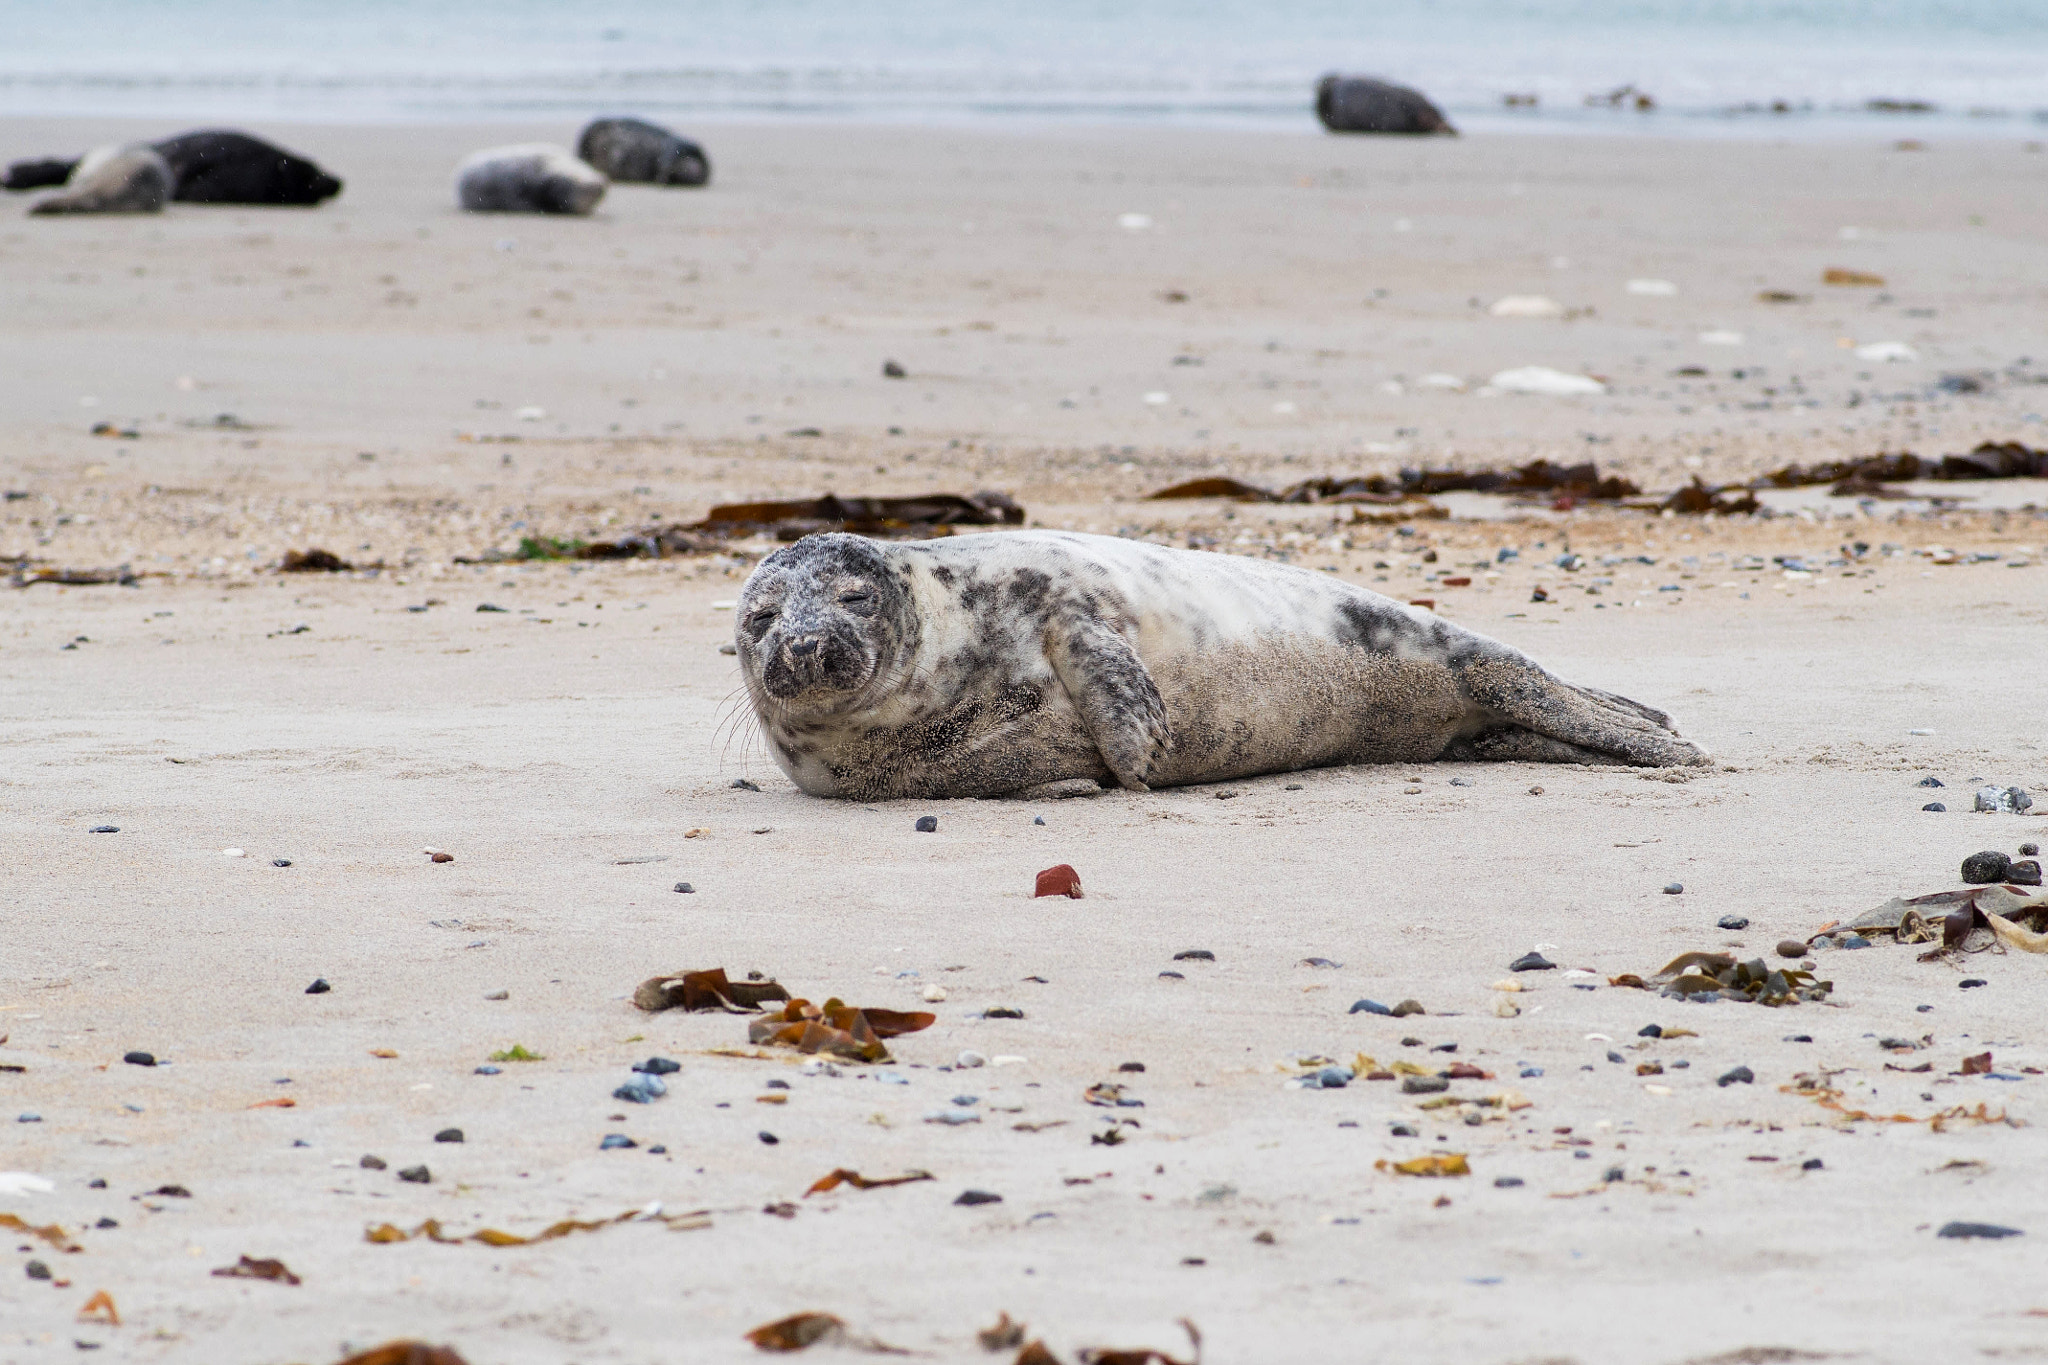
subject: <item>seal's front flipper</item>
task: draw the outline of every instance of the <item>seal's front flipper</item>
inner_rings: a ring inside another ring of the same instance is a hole
[[[1461,670],[1461,681],[1470,698],[1512,726],[1534,734],[1520,741],[1505,733],[1477,743],[1493,751],[1481,756],[1570,762],[1607,761],[1642,767],[1702,766],[1712,761],[1705,752],[1676,733],[1663,713],[1614,694],[1573,686],[1554,677],[1529,660],[1510,654],[1473,660]],[[1539,736],[1556,742],[1554,746],[1529,742]]]
[[[1148,791],[1147,778],[1169,742],[1166,707],[1144,664],[1121,633],[1100,619],[1053,623],[1050,629],[1046,652],[1111,774],[1129,791]]]

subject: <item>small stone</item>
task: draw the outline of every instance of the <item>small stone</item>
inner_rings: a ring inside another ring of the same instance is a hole
[[[936,816],[927,815],[918,818],[915,822],[915,832],[932,833],[938,830],[938,821]]]
[[[1981,813],[2016,813],[2031,806],[2031,798],[2027,799],[2026,807],[2019,805],[2015,797],[2025,797],[2026,793],[2020,788],[2002,788],[1987,785],[1977,788],[1974,794],[1974,811]]]
[[[1992,1224],[1968,1222],[1949,1222],[1938,1230],[1936,1237],[1950,1239],[2000,1239],[2013,1236],[2024,1235],[2023,1230]]]
[[[95,1221],[95,1227],[101,1229],[112,1229],[120,1226],[117,1220],[104,1216]]]
[[[1423,1015],[1427,1013],[1423,1006],[1412,998],[1401,1000],[1394,1006],[1391,1012],[1392,1017],[1407,1017],[1415,1015]]]
[[[1945,784],[1937,778],[1932,776],[1927,776],[1919,780],[1916,785],[1923,788],[1942,788]]]
[[[482,998],[487,1001],[504,1001],[509,999],[509,991],[502,988],[485,993]]]
[[[2005,880],[2011,869],[2012,859],[2004,853],[1994,850],[1985,850],[1966,857],[1961,864],[1961,878],[1966,884],[1980,885],[1997,883]]]
[[[785,1091],[792,1089],[787,1081],[777,1078],[773,1078],[764,1082],[764,1088]]]
[[[1625,1172],[1624,1168],[1618,1166],[1607,1168],[1603,1173],[1603,1183],[1619,1183],[1625,1179]]]
[[[1793,1043],[1810,1044],[1814,1041],[1811,1035],[1804,1034],[1786,1035],[1783,1041]]]
[[[780,1140],[777,1136],[770,1132],[763,1130],[757,1134],[759,1141],[765,1145],[778,1145]]]
[[[1043,870],[1036,875],[1034,897],[1065,896],[1075,899],[1083,898],[1081,880],[1072,865],[1062,864]]]
[[[1191,949],[1177,952],[1172,960],[1179,961],[1217,961],[1213,951],[1204,949]]]
[[[1740,915],[1730,914],[1721,917],[1717,922],[1717,927],[1725,930],[1740,931],[1749,927],[1750,920]]]
[[[600,1150],[615,1150],[636,1148],[638,1144],[625,1134],[617,1133],[605,1134],[600,1141]]]
[[[1284,786],[1284,791],[1299,791],[1304,789],[1304,785],[1299,783],[1291,783]]]
[[[1354,1002],[1348,1012],[1352,1014],[1362,1013],[1385,1016],[1391,1015],[1392,1011],[1382,1003],[1369,999],[1362,998]]]
[[[1502,995],[1496,998],[1494,1002],[1493,1011],[1497,1017],[1507,1019],[1519,1017],[1522,1012],[1521,1008],[1511,996]]]
[[[1400,1044],[1405,1047],[1416,1047],[1424,1045],[1424,1040],[1418,1037],[1410,1036],[1405,1036],[1400,1040]]]
[[[665,1145],[657,1144],[646,1149],[649,1155],[663,1155],[667,1154],[667,1149]]]
[[[1683,893],[1684,889],[1683,884],[1678,882],[1667,883],[1662,889],[1663,894],[1672,895],[1678,895]]]
[[[1959,989],[1969,989],[1982,987],[1988,984],[1987,980],[1982,978],[1965,978],[1958,982]]]
[[[489,1076],[501,1074],[502,1069],[494,1065],[484,1064],[474,1068],[473,1074]]]
[[[997,1193],[981,1190],[969,1189],[961,1193],[953,1202],[957,1206],[972,1206],[1003,1202],[1003,1196]]]
[[[17,1123],[39,1123],[43,1121],[39,1113],[31,1111],[25,1111],[17,1115]]]
[[[1775,946],[1775,951],[1779,956],[1787,958],[1798,958],[1804,956],[1807,950],[1807,945],[1803,941],[1788,938],[1779,941]]]
[[[1506,1175],[1496,1177],[1493,1183],[1496,1188],[1514,1188],[1523,1187],[1525,1183],[1521,1177]]]
[[[128,1064],[146,1067],[153,1067],[157,1065],[157,1060],[154,1055],[146,1051],[131,1051],[124,1054],[123,1061]]]
[[[1168,970],[1159,972],[1159,977],[1163,979],[1184,980],[1185,978],[1183,973]]]
[[[964,1069],[973,1069],[982,1067],[986,1065],[986,1057],[974,1050],[965,1050],[959,1053],[955,1063],[957,1067]]]
[[[431,862],[438,864],[449,863],[455,860],[453,854],[442,851],[438,851],[429,855]]]
[[[675,1074],[681,1070],[680,1064],[674,1060],[659,1056],[653,1056],[633,1066],[633,1070],[644,1074],[657,1076]]]
[[[1803,1161],[1801,1167],[1802,1170],[1811,1171],[1824,1169],[1824,1163],[1821,1158],[1815,1157]]]
[[[1454,777],[1449,780],[1449,785],[1456,787],[1470,787],[1472,784],[1469,779],[1462,777]]]
[[[331,989],[330,983],[324,978],[317,978],[305,989],[304,994],[315,995],[329,993]]]
[[[737,778],[730,785],[732,789],[759,793],[761,789],[758,785],[745,778]]]
[[[1753,1071],[1746,1066],[1737,1066],[1717,1078],[1717,1085],[1724,1088],[1735,1083],[1752,1084],[1755,1079]]]
[[[1940,813],[1946,813],[1947,808],[1942,802],[1932,802],[1926,804],[1921,808],[1923,812]]]
[[[1619,1052],[1609,1049],[1606,1053],[1606,1058],[1610,1063],[1621,1064],[1626,1060]]]
[[[1637,1036],[1648,1038],[1660,1038],[1664,1035],[1661,1026],[1653,1023],[1646,1025],[1638,1031]]]
[[[2030,842],[2019,844],[2018,852],[2024,857],[2033,857],[2038,855],[2040,851],[2038,844]]]
[[[1850,950],[1868,948],[1872,946],[1871,941],[1860,934],[1850,934],[1840,940],[1839,947]]]
[[[1532,796],[1539,796],[1544,794],[1544,788],[1540,785],[1529,787],[1528,794]]]
[[[398,1177],[401,1181],[424,1184],[431,1183],[431,1174],[427,1165],[421,1164],[399,1170]]]
[[[1146,1069],[1145,1063],[1134,1061],[1127,1061],[1119,1065],[1118,1071],[1124,1073],[1144,1073]]]
[[[1543,1068],[1539,1066],[1523,1066],[1518,1072],[1519,1078],[1528,1079],[1541,1078],[1545,1075]]]
[[[1397,1137],[1415,1137],[1419,1135],[1418,1130],[1409,1124],[1401,1123],[1394,1123],[1389,1129],[1390,1136]]]
[[[436,1132],[433,1140],[437,1143],[463,1143],[465,1140],[463,1132],[460,1128],[451,1127]]]
[[[383,1170],[387,1168],[387,1163],[381,1158],[374,1155],[364,1155],[358,1163],[360,1168],[370,1170]]]
[[[287,868],[292,866],[292,861],[288,859],[278,858],[272,860],[272,867]]]
[[[637,1072],[634,1077],[613,1090],[612,1097],[628,1103],[648,1104],[667,1094],[666,1085],[656,1076]]]
[[[1540,953],[1532,951],[1511,962],[1509,970],[1519,972],[1555,969],[1556,964],[1544,958]]]
[[[673,889],[675,893],[688,894],[692,894],[694,890],[693,886],[687,882],[677,882]]]
[[[2007,876],[2007,881],[2014,885],[2042,886],[2042,868],[2039,861],[2029,858],[2013,862]]]
[[[107,834],[120,832],[119,827],[111,825],[102,825],[89,828],[88,832],[98,834]]]
[[[27,1277],[33,1280],[46,1281],[52,1279],[52,1272],[43,1261],[32,1259],[25,1264],[24,1269]]]
[[[1442,1077],[1432,1076],[1411,1076],[1403,1077],[1401,1085],[1402,1093],[1413,1094],[1429,1094],[1447,1091],[1450,1084],[1449,1080]]]

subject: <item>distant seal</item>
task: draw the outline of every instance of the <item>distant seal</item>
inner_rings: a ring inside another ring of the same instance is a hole
[[[620,117],[594,120],[584,128],[577,143],[577,155],[615,182],[700,187],[710,180],[710,162],[700,146],[660,126],[637,119]]]
[[[478,151],[463,162],[457,169],[456,190],[459,207],[470,212],[524,212],[588,215],[603,197],[608,183],[603,175],[562,148],[548,144],[522,144]]]
[[[0,187],[10,191],[21,191],[63,185],[72,174],[78,163],[75,159],[42,158],[9,163],[4,181],[0,181]]]
[[[174,176],[165,159],[146,143],[104,146],[86,154],[68,177],[66,192],[37,202],[29,211],[38,215],[100,213],[158,213],[172,193]]]
[[[341,193],[343,183],[314,162],[248,134],[228,129],[205,129],[184,133],[152,144],[172,168],[175,178],[174,199],[181,202],[309,207]]]
[[[1656,710],[1605,692],[1564,683],[1516,650],[1443,619],[1323,574],[1242,558],[1067,532],[1011,532],[889,545],[842,533],[809,536],[766,557],[746,582],[738,604],[735,645],[747,689],[776,763],[808,794],[854,798],[999,796],[1084,779],[1137,791],[1330,765],[1460,759],[1677,766],[1709,761]]]
[[[1316,113],[1329,132],[1456,135],[1456,129],[1428,98],[1416,90],[1370,78],[1332,74],[1324,75],[1316,89]]]

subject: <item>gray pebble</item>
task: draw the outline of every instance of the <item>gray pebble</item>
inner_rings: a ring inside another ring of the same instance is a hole
[[[1003,1202],[1003,1197],[997,1193],[981,1190],[969,1189],[961,1193],[953,1202],[957,1206],[972,1206]]]
[[[737,778],[731,784],[732,789],[742,790],[759,793],[761,789],[758,785],[744,778]]]
[[[1033,820],[1033,824],[1039,826],[1044,826],[1046,822],[1042,816],[1035,816]]]
[[[451,1127],[438,1131],[434,1136],[434,1142],[439,1143],[463,1143],[465,1140],[463,1132],[460,1128]]]
[[[1936,1234],[1938,1238],[1955,1239],[1999,1239],[2014,1236],[2024,1235],[2022,1230],[2003,1226],[1981,1223],[1952,1221],[1942,1226]]]
[[[1510,963],[1509,971],[1519,972],[1555,969],[1556,964],[1546,959],[1538,952],[1532,951]]]
[[[1216,960],[1214,951],[1203,949],[1191,949],[1178,952],[1174,955],[1173,961],[1208,961],[1212,962]]]
[[[403,1169],[398,1172],[398,1178],[402,1181],[413,1183],[431,1183],[431,1174],[427,1165],[422,1164]]]
[[[317,978],[305,989],[304,993],[310,995],[329,993],[331,989],[330,983],[324,978]]]
[[[1775,951],[1779,956],[1787,958],[1799,958],[1805,955],[1808,946],[1802,941],[1791,939],[1785,939],[1778,942],[1775,946]]]
[[[1942,813],[1946,813],[1947,808],[1942,802],[1932,802],[1926,804],[1921,808],[1923,812]]]
[[[600,1150],[607,1150],[630,1149],[637,1147],[637,1143],[625,1134],[614,1133],[604,1135],[600,1143]]]
[[[677,882],[673,888],[674,892],[679,893],[688,894],[693,893],[694,889],[690,883],[686,882]]]
[[[52,1273],[46,1264],[40,1260],[32,1259],[25,1264],[24,1269],[27,1277],[33,1280],[46,1281],[52,1279]]]
[[[1434,1076],[1411,1076],[1403,1077],[1401,1088],[1404,1094],[1427,1094],[1444,1092],[1449,1089],[1450,1083],[1448,1079]]]
[[[671,1059],[659,1056],[654,1056],[634,1065],[633,1070],[644,1074],[657,1076],[677,1073],[681,1069],[680,1064]]]
[[[930,833],[938,831],[938,821],[936,816],[927,815],[917,818],[914,828],[918,832]]]
[[[1932,776],[1927,776],[1919,780],[1916,785],[1923,788],[1942,788],[1945,784],[1940,780]]]
[[[778,1145],[780,1140],[777,1136],[770,1132],[763,1130],[757,1134],[759,1141],[765,1145]]]
[[[1746,1066],[1737,1066],[1717,1078],[1717,1086],[1726,1087],[1735,1083],[1753,1084],[1755,1079],[1753,1071]]]
[[[1684,888],[1682,883],[1675,882],[1666,884],[1663,888],[1663,893],[1669,895],[1677,895],[1683,893]]]
[[[1521,1177],[1503,1175],[1496,1178],[1493,1185],[1497,1188],[1515,1188],[1522,1187],[1525,1183]]]
[[[374,1155],[364,1155],[358,1163],[360,1168],[370,1170],[383,1170],[387,1168],[387,1163],[382,1159]]]
[[[1729,914],[1721,917],[1717,922],[1717,927],[1725,930],[1738,931],[1748,928],[1750,923],[1749,919],[1740,915]]]
[[[1815,1157],[1803,1161],[1801,1167],[1802,1170],[1811,1171],[1824,1169],[1824,1163],[1821,1158]]]
[[[2018,851],[2023,857],[2033,857],[2038,855],[2040,851],[2038,845],[2030,842],[2020,844]]]
[[[1865,949],[1872,946],[1871,941],[1859,934],[1849,934],[1840,941],[1840,947],[1846,950]]]
[[[88,832],[97,834],[108,833],[119,833],[119,827],[110,825],[99,826],[91,827]]]
[[[1986,850],[1970,855],[1962,860],[1960,871],[1962,880],[1966,883],[1976,885],[1992,884],[2004,881],[2012,868],[2012,859],[2002,851]]]
[[[1354,1014],[1362,1012],[1375,1015],[1391,1015],[1391,1010],[1385,1005],[1371,999],[1360,999],[1351,1006],[1348,1012]]]
[[[1606,1059],[1611,1063],[1619,1064],[1625,1062],[1625,1058],[1618,1052],[1611,1049],[1606,1052]]]
[[[501,1074],[501,1067],[486,1064],[477,1066],[474,1070],[473,1074],[489,1076]]]
[[[157,1058],[152,1054],[145,1051],[131,1051],[124,1054],[123,1061],[128,1064],[146,1067],[153,1067],[157,1065]]]

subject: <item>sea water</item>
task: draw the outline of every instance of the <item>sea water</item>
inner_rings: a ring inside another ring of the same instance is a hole
[[[687,125],[722,119],[1104,122],[1313,129],[1312,86],[1326,70],[1370,73],[1422,88],[1463,127],[1809,134],[1886,127],[2031,136],[2048,132],[2048,0],[1029,0],[363,0],[0,0],[0,115],[137,115],[163,119],[366,121],[577,119],[597,111],[640,113]]]

